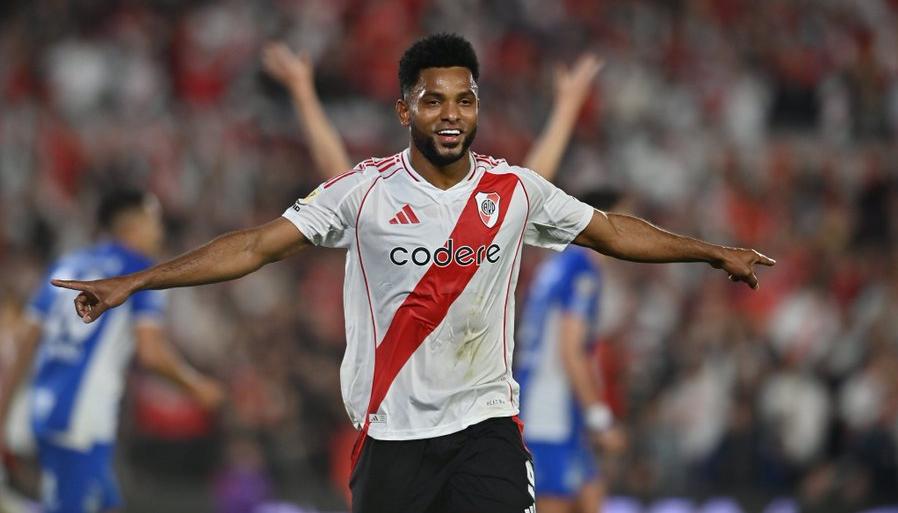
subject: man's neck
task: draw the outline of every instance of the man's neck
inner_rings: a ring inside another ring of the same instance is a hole
[[[445,166],[438,166],[429,160],[412,144],[410,147],[410,157],[411,163],[417,173],[434,186],[443,190],[447,190],[465,178],[468,174],[470,170],[470,161],[469,152],[466,151],[459,159]]]

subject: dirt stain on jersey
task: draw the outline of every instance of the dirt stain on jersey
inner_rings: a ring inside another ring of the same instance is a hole
[[[482,367],[482,365],[476,365],[478,356],[487,339],[488,327],[487,321],[482,316],[483,312],[478,308],[482,305],[482,301],[475,300],[472,305],[474,307],[469,313],[461,339],[461,342],[457,348],[455,354],[458,364],[466,363],[467,367],[464,378],[471,379],[478,367]]]

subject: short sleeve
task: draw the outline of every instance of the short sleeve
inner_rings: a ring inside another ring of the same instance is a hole
[[[558,251],[562,250],[583,231],[592,218],[594,211],[592,207],[569,195],[546,180],[533,171],[525,168],[515,168],[526,191],[530,210],[525,231],[525,243]]]
[[[322,184],[305,197],[298,200],[281,215],[295,225],[308,240],[318,246],[337,248],[348,248],[352,238],[351,234],[355,221],[354,216],[355,210],[352,206],[353,193],[368,180],[368,174],[365,169],[357,167]]]
[[[131,303],[133,316],[136,321],[147,321],[162,324],[167,304],[167,298],[165,293],[160,290],[144,290],[134,294],[129,300]]]

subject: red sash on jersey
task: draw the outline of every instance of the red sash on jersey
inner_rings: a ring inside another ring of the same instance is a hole
[[[475,265],[462,266],[453,261],[443,267],[432,264],[396,312],[390,325],[375,353],[375,364],[371,395],[364,424],[352,453],[352,467],[356,465],[370,425],[370,415],[376,413],[399,372],[428,335],[443,321],[450,307],[465,289],[479,267]],[[493,174],[486,172],[482,177],[467,201],[450,236],[457,248],[464,245],[474,248],[490,245],[501,228],[519,178],[512,174]],[[497,193],[502,200],[496,223],[490,229],[481,219],[480,207],[475,200],[477,193]]]

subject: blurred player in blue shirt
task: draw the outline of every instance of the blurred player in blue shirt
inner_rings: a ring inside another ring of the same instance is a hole
[[[536,481],[536,510],[541,513],[570,513],[576,511],[594,513],[599,510],[604,493],[593,451],[598,446],[621,445],[622,434],[614,429],[611,411],[602,401],[592,351],[599,314],[602,278],[599,254],[578,246],[569,246],[566,250],[545,260],[538,269],[529,290],[521,322],[516,377],[521,386],[521,416],[525,426],[525,440],[534,458]],[[615,191],[603,189],[587,193],[581,200],[599,210],[608,211],[620,197]]]
[[[102,199],[98,215],[99,225],[111,236],[91,247],[65,255],[50,268],[47,278],[28,305],[27,319],[17,358],[0,391],[0,426],[4,423],[13,391],[31,369],[30,398],[31,425],[37,444],[41,473],[41,494],[45,513],[92,513],[112,510],[122,505],[112,467],[120,403],[130,362],[136,352],[142,364],[181,385],[204,406],[214,407],[221,401],[222,393],[218,383],[201,375],[180,359],[167,342],[162,328],[166,299],[161,291],[144,291],[136,294],[123,305],[96,323],[86,324],[72,312],[72,302],[77,293],[51,286],[49,282],[53,278],[92,279],[139,271],[151,265],[150,257],[158,253],[164,235],[159,203],[152,195],[132,190],[115,190]]]

